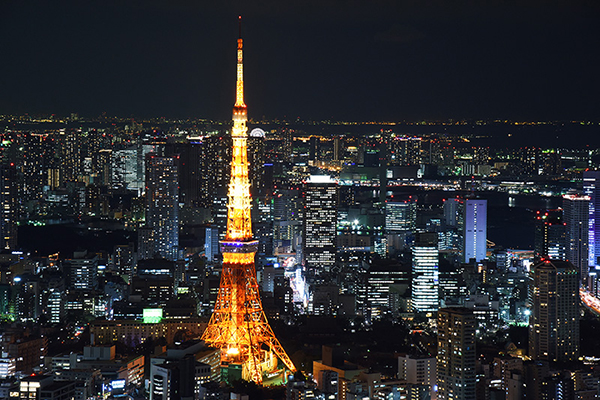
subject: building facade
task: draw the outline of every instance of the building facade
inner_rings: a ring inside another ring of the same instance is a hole
[[[588,267],[594,267],[600,265],[600,240],[595,240],[600,238],[600,171],[585,171],[583,174],[583,187],[585,195],[590,198],[589,206],[588,233],[589,248],[588,263]]]
[[[412,306],[415,311],[429,313],[437,311],[439,307],[439,253],[436,233],[425,233],[418,234],[415,244],[412,249]]]
[[[304,205],[303,242],[305,266],[311,271],[329,271],[335,263],[336,251],[337,205],[337,183],[327,176],[311,176],[310,180],[306,182],[304,189],[305,200]]]
[[[486,258],[487,244],[487,200],[479,199],[468,199],[465,203],[464,234],[464,260],[467,264],[472,258],[478,263]]]
[[[154,153],[149,153],[146,157],[146,223],[153,231],[154,251],[159,255],[169,260],[177,260],[179,241],[179,188],[177,167],[178,163],[177,156],[171,157],[161,157]]]
[[[475,340],[476,321],[472,312],[465,308],[445,308],[438,311],[438,347],[437,364],[438,400],[458,399],[465,400],[476,400],[476,363]]]
[[[589,221],[590,197],[581,195],[565,195],[563,198],[563,207],[565,226],[566,246],[566,259],[570,261],[578,270],[580,279],[585,282],[588,276],[589,248]]]
[[[535,360],[543,360],[560,362],[575,361],[579,358],[579,281],[577,268],[571,263],[567,261],[551,260],[543,260],[535,265],[531,272],[530,284],[531,312],[529,327],[529,356]]]

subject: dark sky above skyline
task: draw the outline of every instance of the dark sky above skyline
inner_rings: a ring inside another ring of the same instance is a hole
[[[0,113],[79,113],[83,115],[155,116],[229,119],[234,98],[237,14],[243,15],[246,97],[250,117],[400,121],[404,120],[464,118],[553,119],[599,119],[600,8],[595,1],[360,1],[168,1],[9,1],[0,2]]]

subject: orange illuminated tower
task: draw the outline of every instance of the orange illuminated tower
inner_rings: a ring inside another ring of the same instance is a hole
[[[221,349],[221,358],[222,366],[234,364],[242,368],[242,378],[262,384],[263,373],[272,372],[277,369],[278,359],[293,373],[295,368],[271,329],[262,307],[254,262],[259,241],[253,239],[251,223],[251,201],[247,154],[247,110],[243,97],[243,61],[240,16],[240,36],[237,49],[237,71],[236,100],[233,110],[233,126],[232,131],[233,147],[228,200],[228,213],[226,237],[221,243],[223,262],[220,285],[214,311],[202,338],[209,346]]]

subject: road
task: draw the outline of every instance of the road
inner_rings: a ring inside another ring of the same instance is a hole
[[[583,289],[580,289],[580,297],[583,303],[592,311],[598,315],[600,315],[600,299],[599,299],[592,295],[587,291]]]

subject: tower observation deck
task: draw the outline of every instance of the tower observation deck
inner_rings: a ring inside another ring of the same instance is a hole
[[[253,239],[251,220],[251,200],[247,151],[247,110],[244,100],[243,69],[243,59],[240,16],[240,37],[237,43],[237,67],[236,100],[233,109],[233,121],[232,136],[233,146],[228,201],[227,229],[225,239],[220,242],[223,256],[223,265],[219,289],[213,313],[202,338],[209,346],[221,349],[221,367],[227,367],[233,364],[241,367],[243,379],[261,384],[263,380],[263,374],[276,371],[280,360],[287,369],[295,373],[296,369],[272,331],[262,307],[256,275],[255,256],[258,246],[258,241]]]

